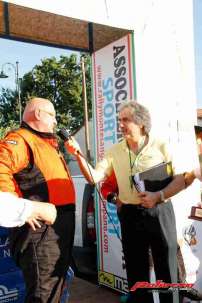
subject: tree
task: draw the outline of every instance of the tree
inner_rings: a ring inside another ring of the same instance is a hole
[[[54,57],[42,60],[41,64],[34,67],[32,71],[24,75],[22,83],[22,96],[23,100],[27,100],[28,97],[39,96],[51,100],[55,107],[57,114],[57,120],[60,127],[68,127],[72,132],[83,124],[83,118],[84,114],[83,110],[82,93],[82,77],[80,63],[76,55],[72,53],[71,57],[61,56],[59,60]],[[91,108],[90,85],[89,81],[87,90],[88,94],[89,109],[89,114],[91,117]],[[88,80],[90,79],[90,71],[89,66],[87,66]],[[86,63],[89,65],[89,58]]]
[[[80,62],[78,57],[74,53],[68,57],[66,56],[60,56],[59,60],[54,57],[41,60],[41,63],[37,65],[29,72],[25,74],[21,80],[20,87],[21,85],[21,94],[22,108],[24,108],[28,99],[35,96],[46,98],[53,102],[57,113],[58,126],[68,128],[73,132],[83,124],[83,118],[84,114],[82,96],[82,78]],[[0,126],[4,127],[8,126],[8,121],[18,121],[19,117],[19,111],[17,103],[17,95],[15,91],[2,89],[0,100],[1,117]],[[84,55],[86,62],[86,73],[87,91],[89,114],[89,119],[92,115],[91,106],[90,77],[90,58],[88,55]]]
[[[13,131],[13,129],[17,129],[19,126],[19,121],[18,123],[14,122],[16,121],[10,120],[10,123],[6,126],[4,127],[0,126],[0,139],[4,138],[7,133],[12,129]]]
[[[0,100],[0,127],[4,128],[8,128],[10,124],[13,125],[13,122],[16,121],[16,125],[20,126],[19,125],[19,109],[17,99],[17,92],[7,88],[8,89],[3,88],[1,89]]]

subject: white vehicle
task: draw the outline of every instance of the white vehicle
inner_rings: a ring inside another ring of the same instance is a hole
[[[88,184],[83,175],[73,176],[76,193],[76,223],[74,243],[73,252],[73,263],[72,265],[76,274],[82,273],[93,274],[97,274],[97,267],[96,238],[95,221],[94,198],[94,186]]]

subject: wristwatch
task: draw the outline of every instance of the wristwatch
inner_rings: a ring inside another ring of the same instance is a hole
[[[165,201],[165,198],[163,190],[161,190],[159,191],[160,197],[160,203]]]
[[[194,171],[190,171],[192,172],[185,172],[183,173],[184,181],[185,189],[193,182],[196,177]]]
[[[107,202],[114,204],[116,204],[117,198],[117,194],[112,192],[113,193],[109,193],[107,196],[107,200],[106,198]]]

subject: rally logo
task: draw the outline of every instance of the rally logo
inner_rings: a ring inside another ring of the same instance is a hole
[[[99,274],[99,283],[107,286],[114,289],[125,292],[128,292],[128,286],[127,279],[117,276],[114,275],[110,273],[102,271],[100,271]]]
[[[108,273],[106,272],[100,271],[99,274],[99,282],[102,284],[106,285],[110,287],[114,287],[114,278],[113,274]]]
[[[9,290],[8,288],[3,285],[0,285],[0,303],[10,302],[14,301],[18,299],[18,290],[15,288]]]
[[[6,140],[5,142],[9,144],[17,145],[17,142],[14,140]]]

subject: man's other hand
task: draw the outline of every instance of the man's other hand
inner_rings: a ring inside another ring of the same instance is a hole
[[[44,223],[50,225],[54,223],[56,218],[57,213],[56,210],[55,206],[53,204],[42,202],[32,201],[32,207],[33,207],[31,215],[27,218],[26,222],[31,226],[33,230],[36,230],[36,228],[40,228],[41,227],[39,221],[44,221]]]
[[[138,194],[139,199],[140,197],[141,203],[140,201],[141,206],[145,207],[146,208],[152,208],[158,203],[159,199],[159,192],[152,192],[144,191],[146,192],[142,192]]]

